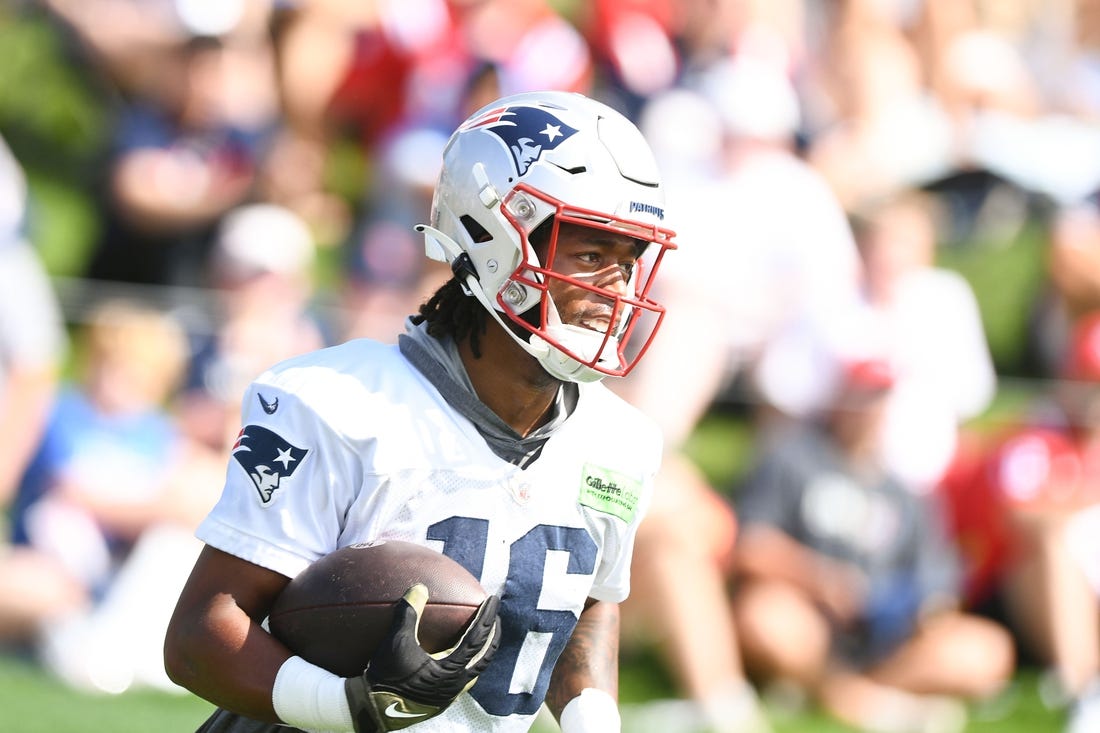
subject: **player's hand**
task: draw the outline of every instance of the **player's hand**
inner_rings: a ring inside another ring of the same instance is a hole
[[[490,596],[481,605],[458,643],[450,649],[431,655],[421,647],[418,637],[419,622],[428,598],[427,588],[420,583],[411,587],[395,605],[394,621],[389,634],[382,642],[363,675],[345,680],[345,690],[350,706],[356,733],[375,733],[402,729],[438,715],[462,693],[470,688],[487,665],[499,645],[501,634],[498,621],[499,596]]]

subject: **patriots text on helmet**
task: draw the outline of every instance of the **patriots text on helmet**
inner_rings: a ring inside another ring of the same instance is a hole
[[[655,216],[660,220],[664,220],[664,208],[641,202],[631,201],[629,204],[629,213],[640,213],[649,214]]]

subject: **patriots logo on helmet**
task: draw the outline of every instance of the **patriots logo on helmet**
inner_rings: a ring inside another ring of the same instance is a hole
[[[233,457],[244,469],[252,481],[259,494],[262,504],[268,504],[279,487],[282,480],[292,475],[309,450],[293,445],[271,430],[257,425],[247,425],[240,431],[232,450]]]
[[[542,107],[515,106],[511,107],[500,107],[490,110],[466,123],[462,129],[467,130],[482,128],[500,138],[510,151],[519,176],[525,175],[531,165],[539,159],[543,152],[554,149],[578,131]]]

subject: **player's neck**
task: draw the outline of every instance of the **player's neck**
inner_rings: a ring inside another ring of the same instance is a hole
[[[545,422],[561,384],[547,373],[536,360],[520,348],[509,336],[491,326],[480,341],[481,358],[475,358],[468,342],[459,342],[459,352],[478,398],[521,436],[525,436]]]

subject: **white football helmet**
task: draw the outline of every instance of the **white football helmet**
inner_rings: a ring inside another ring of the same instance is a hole
[[[649,296],[653,280],[666,251],[674,249],[673,232],[661,226],[664,216],[664,194],[654,157],[639,130],[620,113],[581,94],[554,91],[524,93],[506,97],[477,111],[455,131],[444,150],[442,170],[433,200],[430,226],[422,225],[428,257],[449,263],[468,291],[555,378],[582,383],[627,374],[645,352],[664,316],[664,308]],[[630,277],[626,295],[553,271],[559,224],[564,222],[625,234],[640,241],[646,249]],[[614,326],[605,333],[562,322],[547,287],[554,278],[595,293],[612,304]],[[540,262],[529,241],[531,231],[554,218],[545,264]],[[653,329],[626,348],[641,315],[652,314]],[[508,328],[501,314],[522,330]]]

